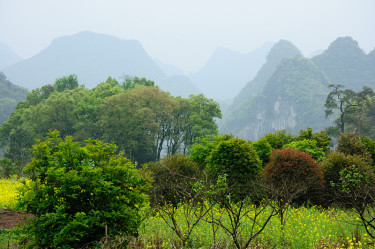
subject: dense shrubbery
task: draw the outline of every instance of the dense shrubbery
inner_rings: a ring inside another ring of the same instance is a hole
[[[83,148],[69,136],[63,141],[59,136],[59,132],[50,132],[45,141],[39,141],[31,150],[33,157],[25,169],[31,176],[31,182],[25,182],[20,196],[20,205],[36,216],[31,224],[27,226],[33,236],[30,244],[39,248],[78,248],[101,239],[106,236],[129,235],[135,235],[142,219],[140,210],[145,204],[146,183],[138,174],[132,163],[120,154],[116,154],[117,148],[114,144],[107,144],[97,140],[88,140]]]

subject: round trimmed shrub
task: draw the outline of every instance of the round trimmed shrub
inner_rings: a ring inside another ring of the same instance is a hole
[[[228,189],[234,200],[239,200],[245,197],[250,182],[258,175],[262,168],[262,164],[260,159],[253,146],[244,140],[237,138],[231,138],[231,139],[220,141],[212,151],[207,161],[206,171],[211,182],[215,183],[219,176],[227,175],[227,179]]]
[[[151,173],[152,179],[152,188],[149,189],[150,202],[152,206],[165,205],[172,204],[175,208],[180,203],[186,202],[194,197],[194,183],[200,180],[202,176],[202,172],[198,166],[198,165],[185,155],[181,154],[175,154],[175,155],[164,157],[161,161],[154,163],[150,163],[147,165],[148,169]]]
[[[307,153],[299,150],[285,149],[279,149],[273,151],[270,157],[270,161],[263,170],[263,175],[265,179],[272,187],[274,192],[279,194],[279,198],[286,200],[292,198],[294,192],[296,196],[299,196],[299,200],[294,200],[300,202],[308,200],[316,201],[323,186],[324,182],[323,172],[319,163],[318,163]],[[305,189],[304,193],[300,192]]]

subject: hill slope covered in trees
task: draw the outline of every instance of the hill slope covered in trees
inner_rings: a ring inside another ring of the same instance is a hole
[[[9,116],[15,109],[18,102],[24,100],[26,96],[27,90],[23,88],[13,84],[8,80],[4,74],[0,72],[0,125],[7,120]]]
[[[363,86],[368,86],[375,89],[375,55],[374,50],[368,54],[367,54],[359,47],[358,42],[349,37],[340,37],[330,44],[330,46],[323,53],[312,58],[312,60],[326,75],[332,83],[343,85],[348,88],[356,91],[361,90]]]
[[[301,129],[308,127],[319,130],[328,126],[328,121],[324,116],[323,107],[328,91],[325,86],[329,81],[322,72],[308,59],[301,57],[297,57],[284,60],[280,62],[272,76],[268,79],[263,91],[259,94],[252,97],[244,103],[231,115],[226,116],[226,120],[223,120],[221,131],[225,133],[232,133],[246,139],[256,140],[269,132],[282,129],[286,129],[295,134]]]

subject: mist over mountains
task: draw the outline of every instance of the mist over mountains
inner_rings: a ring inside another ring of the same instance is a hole
[[[22,60],[22,58],[15,53],[10,47],[5,44],[1,42],[0,43],[0,70],[2,70],[4,68],[9,66]]]
[[[108,76],[119,77],[128,74],[132,76],[140,76],[149,78],[154,80],[165,77],[164,73],[144,50],[142,46],[138,41],[132,40],[124,40],[108,35],[98,34],[91,32],[82,32],[69,36],[63,36],[52,41],[51,45],[36,55],[26,60],[17,63],[3,70],[9,80],[29,89],[34,89],[43,85],[53,83],[56,78],[71,74],[77,74],[81,83],[90,88],[105,80]]]
[[[253,78],[261,67],[266,62],[266,57],[273,44],[272,42],[266,42],[259,48],[246,54],[238,52],[225,48],[217,48],[206,64],[196,73],[191,75],[192,79],[198,86],[206,96],[219,100],[231,100],[249,80]]]
[[[174,96],[187,97],[191,94],[203,93],[207,97],[212,98],[221,104],[224,118],[218,121],[220,132],[230,133],[246,139],[256,140],[266,133],[285,128],[290,132],[297,133],[301,129],[310,127],[318,131],[330,125],[330,121],[324,117],[324,103],[329,90],[327,86],[331,83],[339,83],[358,92],[364,85],[375,89],[375,49],[367,54],[360,48],[357,41],[350,37],[341,37],[332,42],[326,50],[318,50],[306,58],[291,41],[281,40],[277,43],[267,42],[257,49],[248,53],[240,53],[227,48],[218,48],[203,67],[195,73],[187,75],[179,68],[150,57],[138,41],[120,39],[112,36],[90,32],[81,32],[73,35],[57,38],[45,49],[31,58],[23,60],[0,46],[1,63],[10,65],[1,70],[8,79],[7,82],[12,82],[30,90],[48,84],[52,84],[57,78],[71,74],[76,74],[81,84],[91,89],[110,76],[121,80],[123,75],[142,77],[152,80],[163,90],[169,92]]]
[[[330,44],[327,50],[311,59],[305,58],[293,44],[287,41],[280,41],[273,47],[267,57],[267,61],[259,71],[256,77],[246,85],[236,97],[224,115],[220,127],[222,133],[232,133],[246,139],[256,140],[268,132],[285,129],[294,134],[308,126],[316,130],[321,130],[330,125],[330,121],[324,117],[324,103],[329,91],[328,85],[332,83],[339,83],[350,89],[358,91],[365,85],[374,88],[375,72],[375,66],[373,56],[373,51],[367,55],[359,48],[358,43],[350,37],[340,37]]]

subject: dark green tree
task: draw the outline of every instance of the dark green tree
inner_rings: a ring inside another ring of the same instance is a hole
[[[187,128],[184,140],[184,145],[187,147],[191,146],[195,141],[197,137],[208,135],[217,135],[218,128],[214,118],[221,118],[221,112],[220,107],[218,103],[211,99],[206,98],[202,93],[197,95],[190,95],[189,99],[190,105],[190,112],[188,116],[188,122],[189,124]]]
[[[103,139],[106,141],[113,141],[118,145],[121,150],[125,150],[125,154],[133,161],[136,161],[140,165],[146,162],[159,160],[160,152],[164,144],[163,141],[164,137],[162,133],[167,131],[162,129],[165,122],[170,122],[173,110],[176,103],[168,93],[162,91],[156,87],[137,87],[123,93],[107,98],[104,102],[100,110],[100,116],[98,124],[103,132]]]
[[[254,142],[251,143],[255,149],[259,157],[262,162],[262,165],[265,166],[269,161],[270,156],[273,149],[269,143],[264,139],[259,139],[258,141]]]
[[[233,201],[238,201],[248,196],[246,186],[249,186],[247,182],[253,181],[258,175],[262,169],[262,163],[253,146],[244,140],[237,138],[231,138],[231,139],[220,141],[212,151],[207,159],[206,171],[211,183],[215,183],[220,176],[226,175],[230,195]]]

